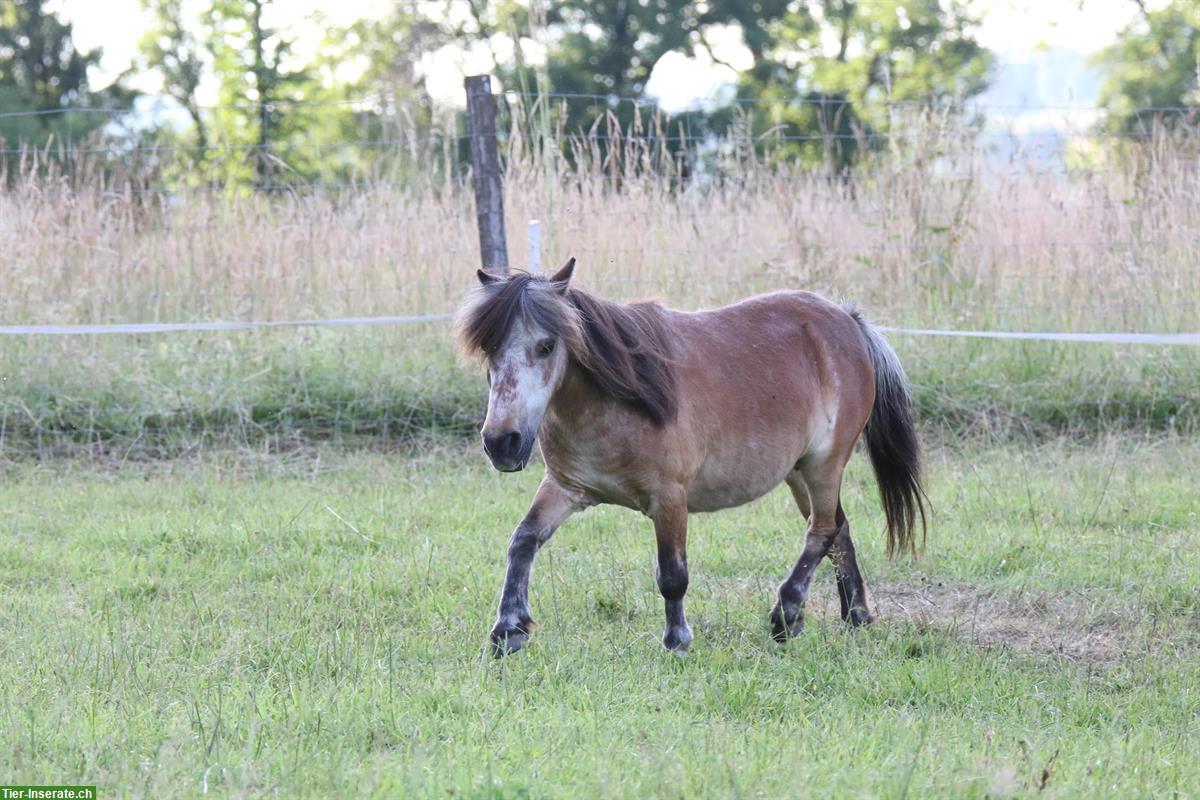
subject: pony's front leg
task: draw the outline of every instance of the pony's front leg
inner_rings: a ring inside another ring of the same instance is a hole
[[[539,486],[529,510],[510,538],[506,578],[495,624],[490,635],[494,653],[497,657],[518,651],[527,641],[534,623],[529,609],[528,596],[528,585],[534,558],[539,549],[570,516],[585,505],[579,496],[570,492],[546,475]]]
[[[666,626],[663,641],[664,646],[671,651],[682,652],[687,650],[694,637],[685,617],[684,598],[688,585],[688,572],[686,551],[687,519],[686,497],[682,495],[677,498],[659,503],[653,513],[658,551],[657,582],[665,603]]]

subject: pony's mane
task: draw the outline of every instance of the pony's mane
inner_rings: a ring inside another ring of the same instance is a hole
[[[467,354],[489,356],[500,349],[517,320],[531,321],[565,344],[572,358],[603,393],[628,404],[660,426],[673,420],[678,409],[677,384],[671,345],[662,307],[656,303],[621,304],[605,300],[578,289],[565,287],[546,278],[517,271],[507,278],[499,279],[477,288],[458,314],[458,336],[461,347]]]

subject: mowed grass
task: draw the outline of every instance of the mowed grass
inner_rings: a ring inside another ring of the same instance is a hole
[[[7,783],[97,783],[103,796],[652,797],[1081,797],[1188,797],[1200,788],[1200,504],[1194,490],[1200,443],[1176,437],[1119,438],[994,446],[948,441],[929,448],[933,519],[926,557],[914,564],[883,559],[881,517],[867,466],[856,456],[845,491],[846,506],[881,618],[875,626],[850,632],[840,625],[829,567],[819,570],[807,631],[784,647],[769,640],[766,618],[773,588],[799,554],[802,523],[783,490],[743,509],[691,519],[689,617],[698,638],[685,658],[661,650],[661,604],[653,579],[653,540],[649,523],[630,511],[597,508],[565,525],[535,566],[531,604],[540,624],[529,649],[499,662],[484,651],[503,572],[505,543],[542,471],[496,476],[476,450],[450,444],[407,454],[311,449],[288,457],[209,453],[199,460],[108,467],[77,461],[9,466],[0,493],[0,775]],[[986,619],[998,607],[1013,619]]]

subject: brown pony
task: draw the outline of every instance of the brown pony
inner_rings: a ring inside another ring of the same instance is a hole
[[[774,637],[782,641],[801,631],[806,593],[815,567],[827,555],[835,568],[842,618],[855,626],[872,621],[867,594],[839,497],[843,471],[863,430],[887,517],[888,553],[915,549],[914,528],[926,521],[919,472],[919,449],[905,374],[891,346],[854,311],[807,292],[787,291],[757,296],[723,308],[687,313],[650,303],[616,304],[568,286],[576,261],[572,259],[550,279],[521,273],[501,278],[479,270],[480,286],[460,311],[458,333],[463,349],[485,358],[491,394],[482,431],[483,448],[498,471],[523,470],[539,437],[547,471],[526,515],[510,537],[506,580],[491,638],[497,656],[516,651],[528,640],[533,623],[528,604],[528,583],[535,554],[569,516],[594,504],[612,503],[640,511],[654,521],[658,552],[657,579],[666,607],[665,647],[685,651],[694,637],[685,619],[683,599],[688,585],[686,538],[688,514],[745,505],[786,481],[808,523],[806,543],[770,614]]]

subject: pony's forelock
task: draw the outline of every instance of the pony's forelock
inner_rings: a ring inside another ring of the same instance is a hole
[[[515,325],[522,322],[535,324],[549,334],[561,338],[573,352],[582,347],[582,331],[578,312],[549,279],[522,272],[515,272],[508,277],[490,282],[474,289],[458,312],[456,319],[457,337],[461,352],[468,357],[490,357],[501,349]]]

